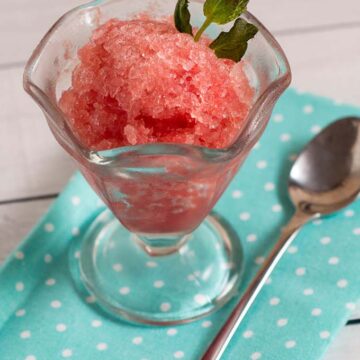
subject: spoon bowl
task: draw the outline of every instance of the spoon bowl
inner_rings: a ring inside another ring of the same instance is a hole
[[[297,209],[309,215],[322,214],[329,214],[342,208],[353,201],[360,190],[360,118],[350,117],[334,122],[315,137],[304,149],[295,162],[290,173],[289,186],[289,195]]]

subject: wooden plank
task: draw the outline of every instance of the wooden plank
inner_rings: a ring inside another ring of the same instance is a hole
[[[359,17],[360,9],[360,2],[353,0],[343,0],[341,3],[341,9],[332,2],[328,0],[276,0],[272,1],[256,0],[250,0],[249,5],[249,10],[255,14],[271,31],[279,31],[297,29],[316,28],[320,28],[335,24],[356,24],[360,25]]]
[[[50,199],[45,201],[38,201],[23,203],[0,206],[0,263],[15,249],[23,238],[28,234],[32,227],[36,224],[40,217],[44,214],[51,203]]]
[[[360,330],[360,326],[348,326],[343,329],[333,343],[331,344],[329,349],[323,360],[359,360],[359,346]]]
[[[42,113],[22,89],[21,84],[22,68],[0,70],[0,119],[0,134],[4,134],[0,143],[0,153],[8,155],[0,157],[0,170],[2,174],[2,185],[0,189],[0,201],[5,199],[38,195],[57,192],[61,189],[74,169],[74,165],[60,147],[56,143],[48,129]],[[354,80],[354,74],[360,74],[360,29],[348,29],[340,31],[289,36],[280,36],[279,40],[288,55],[293,71],[294,78],[293,85],[302,89],[360,105],[360,82]],[[344,39],[353,39],[350,41],[341,41]]]
[[[30,57],[31,53],[44,34],[61,15],[68,10],[87,1],[81,0],[64,0],[60,1],[36,0],[32,1],[26,0],[13,0],[2,3],[2,9],[0,13],[0,47],[2,50],[0,53],[0,64],[6,64],[16,62],[24,62]]]
[[[354,29],[344,29],[340,30],[315,33],[310,33],[287,36],[278,36],[278,40],[284,49],[290,62],[293,74],[293,85],[301,89],[321,95],[328,96],[346,102],[360,105],[360,82],[356,80],[356,74],[360,74],[360,28]]]
[[[64,186],[74,169],[72,161],[57,144],[49,130],[44,117],[38,107],[22,89],[22,68],[0,71],[0,132],[1,136],[0,147],[0,172],[1,176],[0,201],[4,200],[52,193],[56,193]]]
[[[0,51],[0,64],[16,62],[24,62],[30,55],[37,43],[53,23],[66,11],[84,2],[83,0],[70,0],[54,1],[50,4],[48,0],[13,0],[4,2],[0,16],[0,48],[7,51]],[[360,2],[353,0],[343,0],[341,4],[341,17],[337,6],[330,6],[329,0],[316,0],[312,1],[294,0],[290,1],[286,0],[267,1],[259,0],[251,0],[249,8],[273,31],[288,29],[317,27],[332,24],[348,24],[359,22]]]

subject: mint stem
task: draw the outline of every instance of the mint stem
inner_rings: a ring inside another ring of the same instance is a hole
[[[199,29],[196,34],[194,38],[195,42],[198,42],[200,40],[201,36],[210,25],[212,23],[212,19],[210,18],[206,18],[205,22],[203,24]]]

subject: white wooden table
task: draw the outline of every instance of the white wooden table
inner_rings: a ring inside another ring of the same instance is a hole
[[[71,161],[55,142],[38,108],[22,90],[22,73],[25,62],[38,41],[51,24],[65,11],[81,3],[81,0],[61,0],[57,1],[41,0],[4,0],[1,5],[0,20],[0,191],[0,260],[1,262],[28,232],[63,187],[74,170],[74,166]],[[339,100],[360,105],[360,2],[356,0],[342,0],[339,4],[333,0],[251,0],[250,10],[256,14],[278,38],[289,58],[293,71],[294,78],[293,85],[299,88],[335,98]],[[325,360],[356,360],[360,358],[358,340],[360,336],[360,324],[345,327],[325,357]],[[352,317],[360,319],[360,311]]]

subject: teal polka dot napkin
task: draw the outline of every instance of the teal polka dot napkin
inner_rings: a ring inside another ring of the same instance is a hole
[[[0,274],[0,359],[5,360],[52,360],[68,358],[76,360],[142,360],[199,359],[203,351],[215,335],[230,312],[234,302],[209,317],[190,324],[171,328],[143,327],[109,320],[88,304],[94,301],[92,297],[80,298],[75,291],[68,268],[68,257],[79,254],[69,254],[68,248],[72,238],[81,236],[90,222],[104,207],[80,175],[76,175],[51,208],[23,243],[6,262]],[[279,264],[240,327],[225,354],[224,359],[249,360],[311,360],[320,359],[331,341],[346,321],[360,296],[359,260],[360,256],[360,201],[335,215],[315,221],[304,228]],[[299,151],[319,130],[335,119],[347,115],[360,115],[360,109],[338,104],[332,101],[289,90],[278,103],[266,132],[215,209],[229,220],[241,238],[245,249],[246,269],[242,292],[278,238],[280,230],[292,215],[293,209],[287,195],[287,177],[293,161]]]

